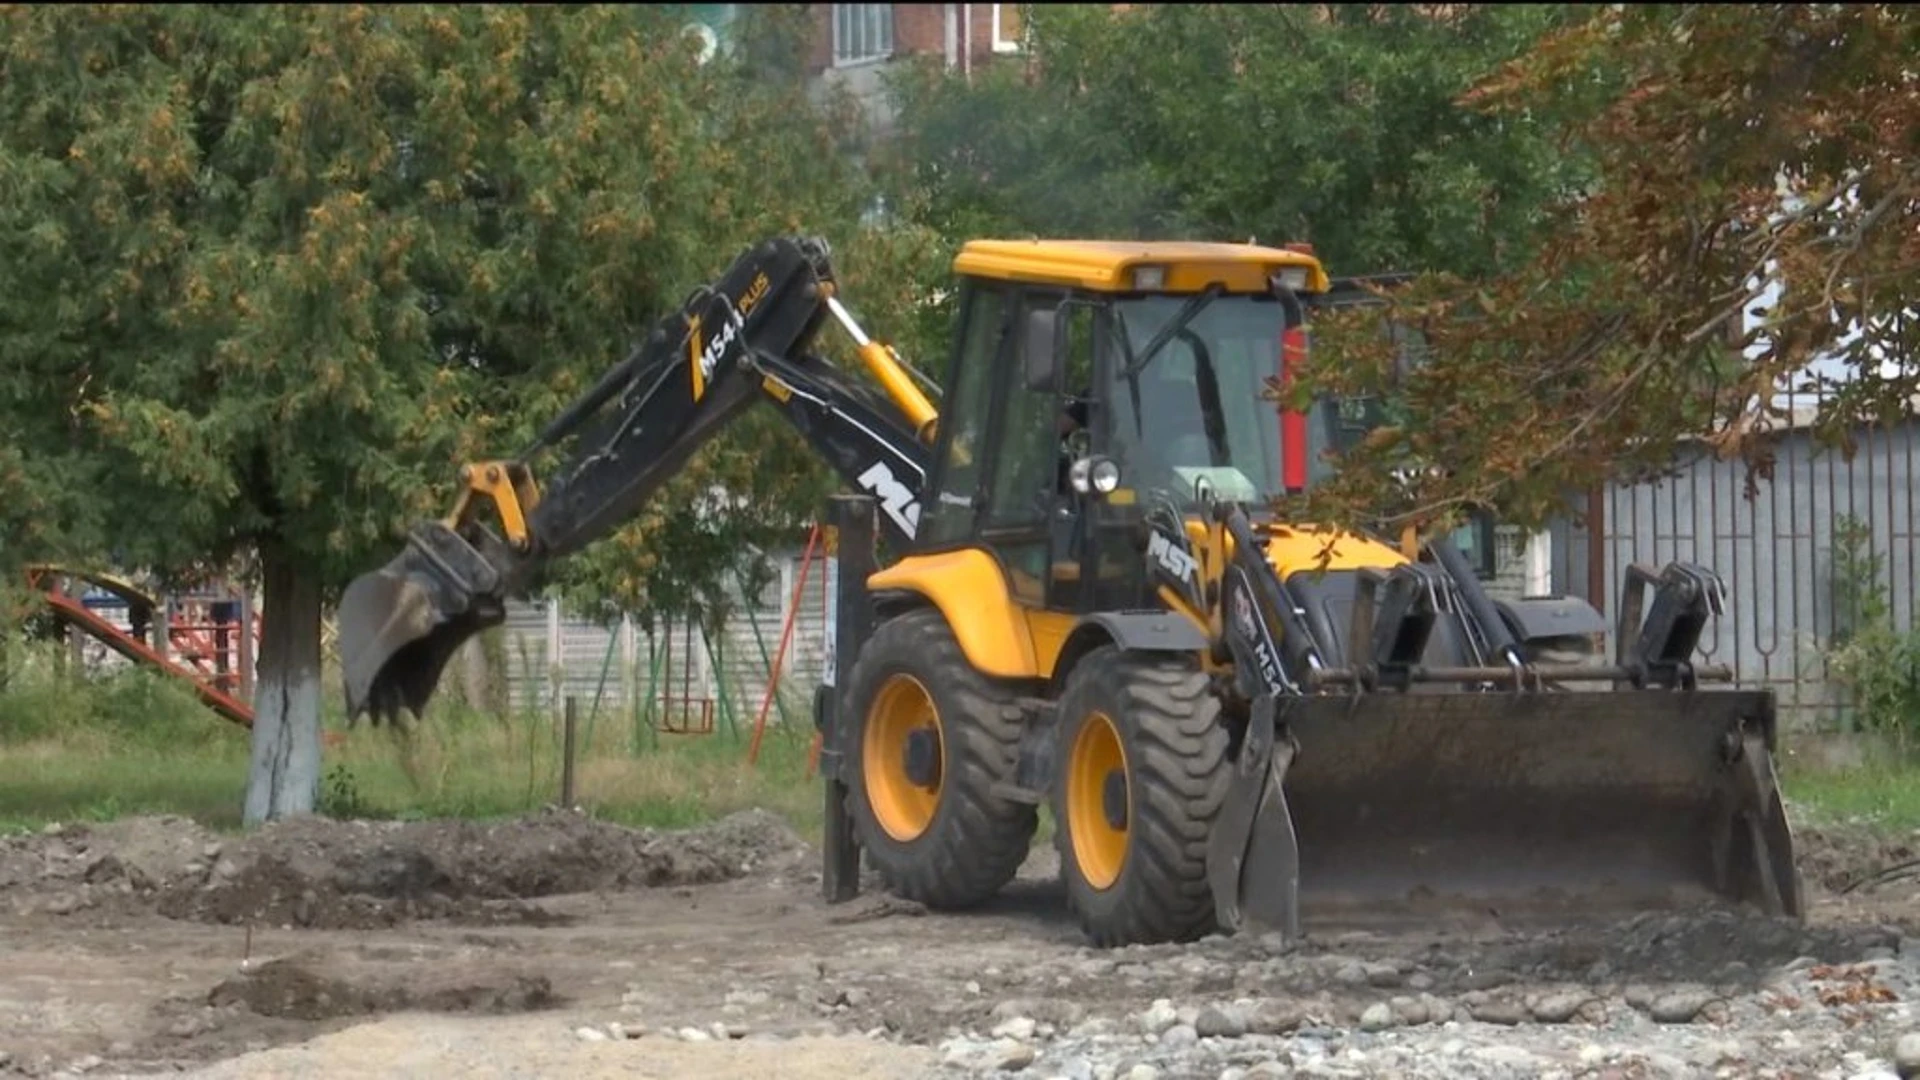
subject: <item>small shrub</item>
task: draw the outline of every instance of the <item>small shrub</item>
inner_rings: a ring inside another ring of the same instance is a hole
[[[17,745],[38,740],[90,735],[121,745],[174,749],[204,746],[243,735],[238,729],[212,714],[185,683],[144,667],[118,666],[102,671],[73,666],[63,641],[25,641],[15,637],[2,650],[8,676],[0,687],[0,743]]]
[[[353,773],[344,766],[336,765],[327,772],[319,799],[319,811],[324,816],[340,820],[353,820],[371,817],[370,809],[360,793]]]
[[[1887,624],[1874,624],[1856,632],[1843,644],[1827,653],[1829,675],[1848,690],[1855,720],[1862,729],[1890,737],[1901,751],[1909,749],[1916,735],[1920,735],[1920,633],[1899,631]]]
[[[26,642],[16,639],[9,642],[6,652],[7,679],[0,691],[0,744],[18,744],[54,737],[88,726],[94,714],[92,696],[84,684],[63,674],[57,646],[41,642]]]
[[[1902,755],[1909,751],[1920,734],[1920,633],[1895,627],[1890,598],[1881,580],[1885,558],[1872,550],[1870,528],[1852,517],[1837,521],[1834,532],[1833,585],[1836,630],[1824,654],[1829,677],[1848,691],[1851,720],[1857,728],[1887,737]]]
[[[240,729],[211,712],[184,682],[148,668],[121,668],[94,679],[90,686],[95,722],[123,742],[141,746],[176,748],[205,745],[217,740],[240,736]]]

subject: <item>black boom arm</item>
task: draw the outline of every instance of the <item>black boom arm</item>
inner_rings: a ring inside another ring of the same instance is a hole
[[[777,238],[745,251],[717,281],[694,292],[678,311],[660,320],[637,349],[558,415],[519,459],[473,464],[460,470],[465,489],[447,518],[415,527],[401,556],[348,586],[339,616],[349,715],[391,716],[403,707],[421,712],[450,654],[470,635],[504,620],[506,597],[522,592],[545,564],[584,549],[618,528],[730,421],[761,399],[772,403],[845,481],[876,496],[887,537],[901,551],[912,546],[928,464],[934,410],[892,350],[867,339],[836,301],[827,245],[815,239]],[[821,326],[830,316],[842,322],[887,393],[874,393],[810,350]],[[573,437],[569,458],[543,493],[528,463],[535,453]],[[494,505],[504,537],[477,518],[480,505]]]
[[[698,290],[679,312],[658,324],[641,348],[551,425],[525,457],[589,422],[597,410],[609,413],[583,435],[569,464],[529,516],[530,555],[543,560],[568,555],[600,539],[627,519],[725,425],[761,398],[771,399],[846,482],[871,488],[882,475],[887,489],[907,488],[916,505],[927,464],[927,449],[902,409],[851,382],[825,359],[806,353],[829,311],[826,300],[834,284],[823,242],[772,240],[742,256],[716,285]],[[911,541],[912,529],[891,518],[893,542]]]

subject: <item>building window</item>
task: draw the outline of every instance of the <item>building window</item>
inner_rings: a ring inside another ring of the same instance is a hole
[[[991,4],[992,20],[992,50],[996,53],[1015,53],[1020,51],[1020,40],[1022,33],[1021,4]]]
[[[833,56],[835,65],[849,65],[887,58],[894,52],[894,31],[893,4],[833,4],[832,9]]]

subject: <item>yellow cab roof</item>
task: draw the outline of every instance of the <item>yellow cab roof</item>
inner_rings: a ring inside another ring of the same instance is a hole
[[[1323,267],[1314,255],[1258,245],[1186,241],[1034,240],[974,240],[966,243],[952,265],[956,274],[1002,280],[1042,283],[1110,292],[1134,292],[1132,271],[1135,266],[1157,265],[1166,267],[1162,293],[1198,292],[1217,280],[1230,292],[1266,293],[1270,275],[1283,267],[1305,267],[1307,276],[1304,292],[1325,292],[1331,286]]]

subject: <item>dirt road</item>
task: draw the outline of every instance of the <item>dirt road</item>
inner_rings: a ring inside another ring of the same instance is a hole
[[[1802,833],[1816,910],[1805,926],[1717,915],[1647,917],[1602,926],[1533,933],[1495,923],[1348,935],[1286,947],[1270,939],[1210,939],[1184,947],[1086,949],[1056,896],[1050,852],[1040,850],[998,904],[972,915],[930,915],[873,891],[841,908],[819,902],[816,855],[773,818],[751,813],[687,834],[636,832],[557,813],[500,826],[291,822],[226,842],[178,819],[143,819],[0,841],[0,1073],[224,1077],[897,1077],[995,1075],[1087,1078],[1326,1076],[1893,1076],[1899,1037],[1920,1024],[1907,1003],[1920,993],[1920,903],[1910,882],[1835,896],[1832,888],[1911,853],[1864,836]]]

